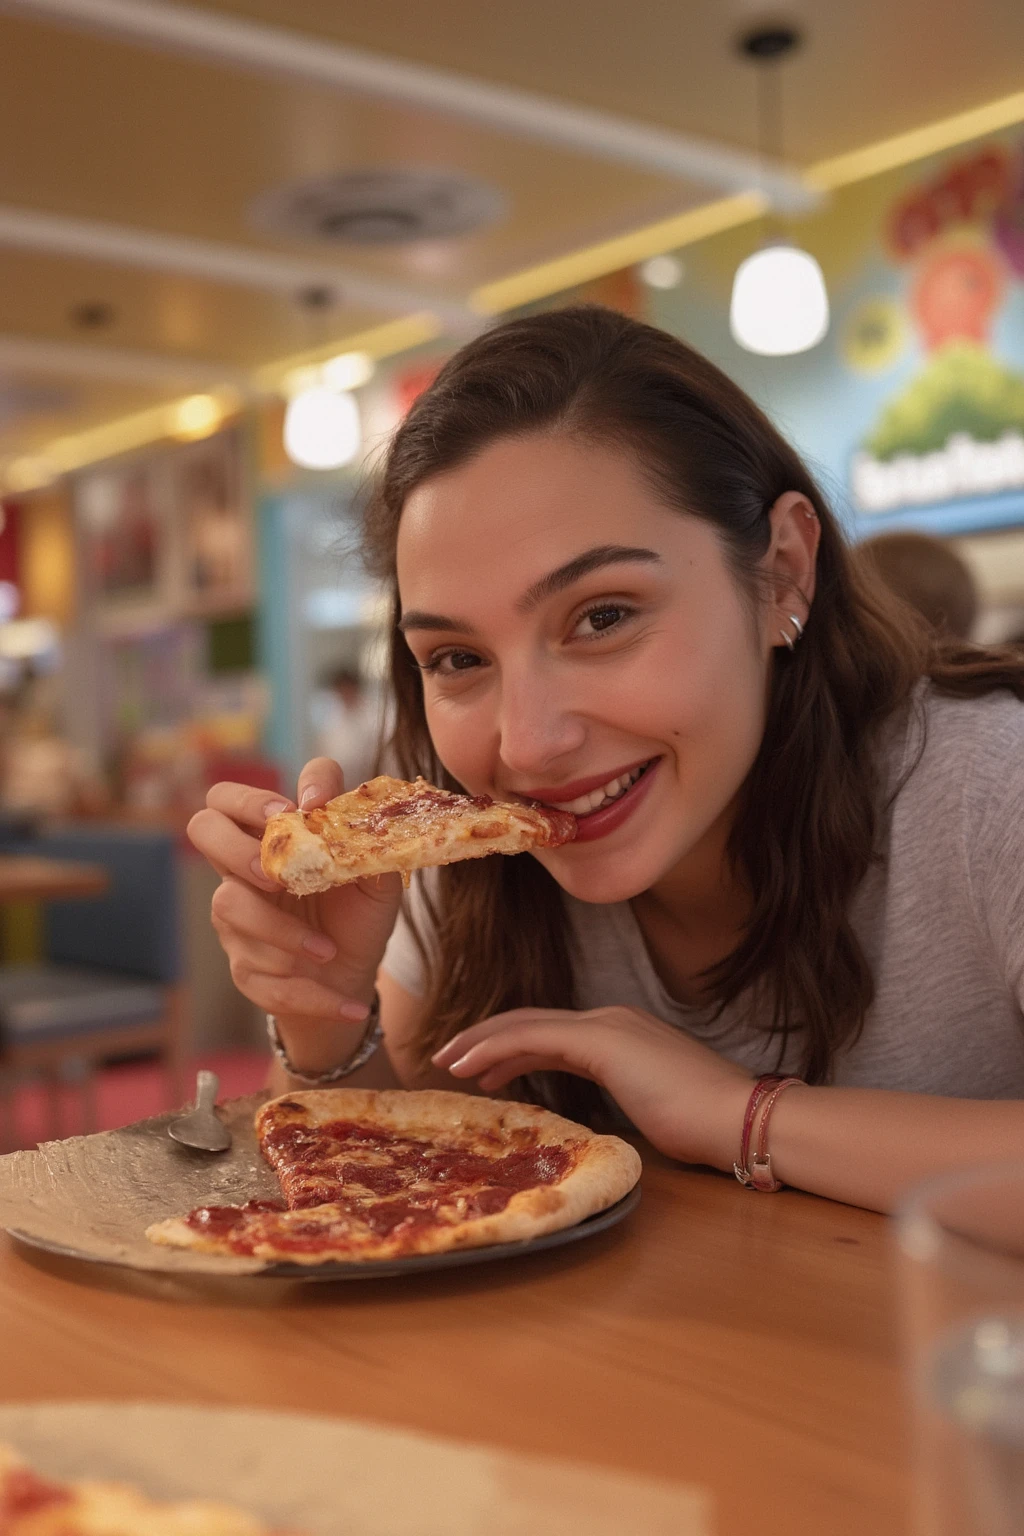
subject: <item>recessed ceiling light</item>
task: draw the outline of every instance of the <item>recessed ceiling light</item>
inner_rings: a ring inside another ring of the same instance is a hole
[[[506,198],[490,185],[458,173],[417,168],[406,170],[379,170],[334,174],[278,188],[261,195],[250,208],[250,221],[262,231],[295,239],[371,245],[393,244],[463,235],[500,219],[506,211]]]

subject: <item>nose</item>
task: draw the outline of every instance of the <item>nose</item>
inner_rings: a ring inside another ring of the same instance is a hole
[[[586,740],[586,724],[566,679],[535,666],[521,675],[510,676],[507,670],[502,679],[498,725],[498,753],[504,768],[519,778],[542,782],[561,761],[579,752]]]

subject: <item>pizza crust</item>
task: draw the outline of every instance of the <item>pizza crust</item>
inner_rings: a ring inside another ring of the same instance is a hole
[[[132,1485],[87,1479],[64,1482],[38,1477],[12,1447],[0,1443],[0,1531],[5,1536],[99,1536],[103,1533],[115,1533],[119,1536],[275,1536],[268,1526],[233,1506],[217,1501],[198,1499],[169,1503],[153,1501]],[[54,1502],[42,1498],[34,1508],[30,1495],[35,1490],[49,1491]],[[276,1536],[289,1536],[288,1532],[278,1529]]]
[[[312,894],[359,879],[396,872],[407,876],[411,871],[494,854],[517,854],[537,847],[561,845],[575,834],[575,819],[566,813],[529,805],[491,802],[486,796],[478,800],[437,789],[421,778],[412,783],[382,774],[310,812],[286,811],[268,819],[261,844],[261,862],[264,873],[295,895]]]
[[[286,1234],[309,1223],[327,1228],[345,1216],[340,1207],[328,1204],[274,1213],[264,1220],[265,1237],[255,1244],[254,1256],[269,1262],[284,1261],[312,1265],[329,1261],[355,1263],[527,1240],[575,1224],[617,1202],[638,1182],[642,1165],[637,1151],[618,1137],[599,1134],[536,1106],[437,1090],[377,1090],[340,1088],[289,1093],[262,1106],[255,1119],[258,1135],[271,1126],[292,1123],[314,1127],[340,1120],[369,1123],[393,1134],[433,1141],[437,1146],[499,1152],[515,1145],[515,1133],[527,1132],[536,1145],[572,1148],[575,1163],[557,1183],[537,1185],[515,1192],[502,1211],[452,1223],[441,1222],[417,1233],[412,1243],[400,1233],[392,1236],[345,1237],[331,1244],[329,1230],[314,1253],[290,1248]],[[157,1243],[215,1253],[234,1252],[224,1239],[192,1229],[181,1216],[148,1227],[146,1236]],[[275,1244],[275,1230],[285,1239]]]

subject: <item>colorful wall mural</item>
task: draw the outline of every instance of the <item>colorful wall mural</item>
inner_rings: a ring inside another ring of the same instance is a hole
[[[734,269],[764,235],[753,225],[680,252],[686,270],[682,284],[671,292],[650,292],[649,316],[702,349],[750,391],[810,459],[855,537],[899,525],[950,533],[1024,525],[1024,140],[1017,133],[989,139],[844,190],[818,214],[794,227],[792,237],[819,257],[833,303],[831,332],[819,346],[794,358],[763,359],[741,351],[728,333],[728,300]]]

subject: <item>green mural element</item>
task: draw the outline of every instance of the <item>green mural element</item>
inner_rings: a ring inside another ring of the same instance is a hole
[[[901,454],[922,455],[943,449],[954,434],[962,433],[979,442],[995,441],[1008,431],[1024,431],[1024,377],[996,361],[986,349],[972,343],[951,343],[933,355],[921,373],[884,410],[876,427],[863,446],[876,460],[887,461]]]

